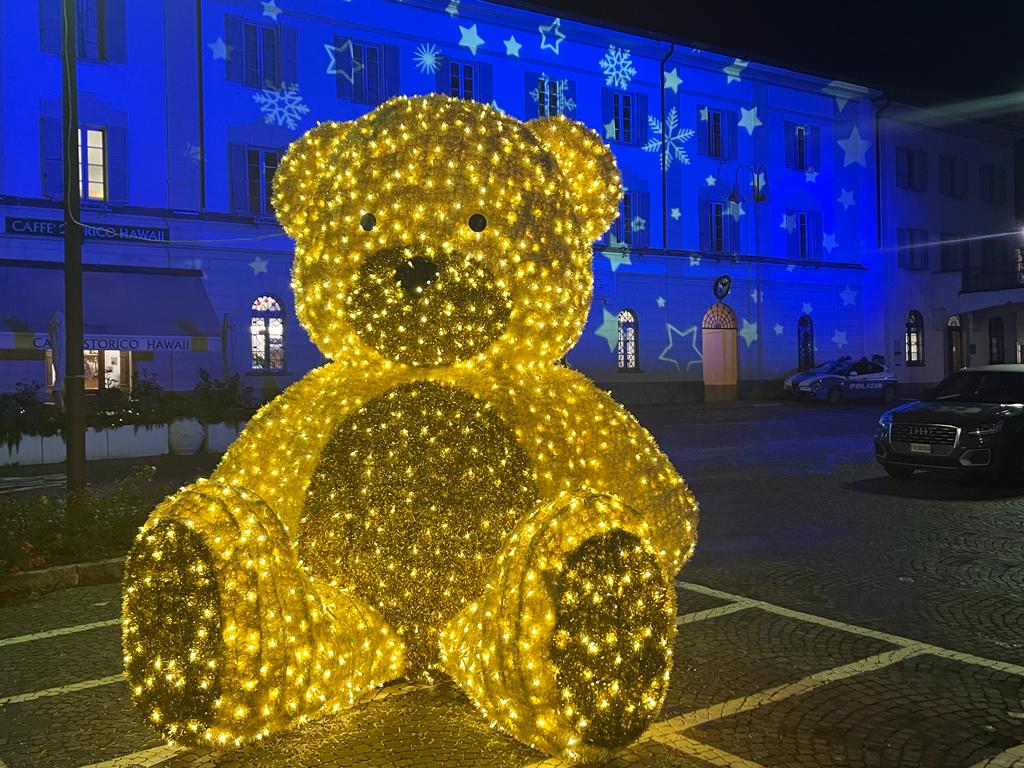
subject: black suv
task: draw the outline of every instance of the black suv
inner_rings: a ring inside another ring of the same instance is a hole
[[[926,391],[920,401],[905,404],[881,414],[875,436],[875,456],[889,476],[906,480],[917,469],[942,469],[966,472],[986,472],[995,479],[1010,483],[1024,481],[1024,365],[1005,364],[968,368],[951,375],[933,389]]]

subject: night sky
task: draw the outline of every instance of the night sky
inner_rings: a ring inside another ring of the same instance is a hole
[[[1024,91],[1024,0],[887,0],[787,0],[783,1],[720,0],[657,2],[650,0],[619,0],[615,3],[598,0],[543,0],[542,7],[518,2],[509,3],[534,8],[558,8],[565,16],[603,19],[614,24],[681,38],[723,53],[819,75],[829,79],[840,79],[875,87],[900,100],[924,105]],[[1019,124],[1024,104],[1011,119]]]

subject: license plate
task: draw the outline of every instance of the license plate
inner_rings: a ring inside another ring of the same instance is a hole
[[[910,443],[911,453],[931,453],[931,444]]]

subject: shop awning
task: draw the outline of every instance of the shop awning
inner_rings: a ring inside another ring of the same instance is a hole
[[[220,324],[211,305],[202,281],[202,272],[195,270],[103,265],[83,265],[83,276],[85,348],[153,352],[219,351],[221,344]],[[64,272],[62,263],[7,259],[0,259],[0,349],[46,349],[49,345],[49,327],[55,312],[64,310]]]

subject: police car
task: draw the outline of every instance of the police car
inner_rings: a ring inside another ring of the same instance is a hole
[[[825,400],[834,405],[845,399],[878,399],[885,403],[891,403],[896,399],[898,379],[884,365],[877,357],[871,361],[865,358],[855,361],[847,361],[827,372],[822,372],[800,382],[797,387],[798,396],[808,399]]]
[[[849,368],[853,360],[849,355],[834,360],[830,360],[819,364],[807,370],[800,370],[786,377],[783,382],[783,389],[786,395],[796,395],[801,382],[820,376]]]

